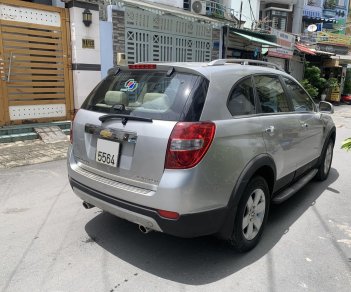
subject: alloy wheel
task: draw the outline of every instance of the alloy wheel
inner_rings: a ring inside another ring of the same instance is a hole
[[[329,143],[325,156],[324,165],[324,174],[327,174],[330,168],[332,160],[332,143]]]
[[[250,195],[246,205],[242,222],[242,229],[244,237],[248,240],[251,240],[255,238],[259,232],[263,222],[266,208],[265,195],[264,191],[261,189],[255,189]]]

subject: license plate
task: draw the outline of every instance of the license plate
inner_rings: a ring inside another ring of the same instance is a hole
[[[96,160],[98,162],[107,165],[116,167],[117,166],[118,158],[119,153],[120,143],[106,140],[102,139],[97,139]]]

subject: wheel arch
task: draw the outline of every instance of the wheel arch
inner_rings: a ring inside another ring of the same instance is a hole
[[[242,196],[248,183],[253,177],[258,175],[263,177],[267,182],[271,196],[274,189],[274,185],[276,180],[276,169],[274,161],[272,157],[267,154],[261,154],[252,159],[246,166],[240,175],[235,185],[233,190],[229,201],[227,207],[227,216],[219,235],[221,238],[230,239],[233,228],[237,207]]]
[[[334,125],[330,130],[324,142],[322,150],[320,156],[318,160],[318,167],[321,164],[322,160],[321,161],[324,152],[326,151],[326,148],[330,139],[332,139],[335,146],[336,134],[336,128]]]

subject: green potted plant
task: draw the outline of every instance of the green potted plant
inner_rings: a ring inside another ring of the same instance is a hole
[[[314,66],[309,66],[308,62],[305,67],[304,76],[304,80],[301,82],[304,87],[309,94],[310,94],[312,98],[318,98],[316,97],[320,96],[322,100],[322,95],[325,90],[327,83],[326,79],[321,77],[321,71],[318,67]]]
[[[334,9],[336,6],[336,0],[324,0],[324,4],[323,5],[324,9]]]
[[[323,13],[324,17],[331,18],[335,17],[336,15],[336,9],[335,11],[336,4],[336,0],[325,0],[323,6]]]
[[[318,95],[318,89],[312,85],[309,81],[310,80],[305,79],[301,81],[301,83],[304,88],[309,94],[313,99],[317,97]]]

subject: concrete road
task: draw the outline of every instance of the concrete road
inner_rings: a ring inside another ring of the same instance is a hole
[[[264,237],[257,248],[246,254],[237,254],[224,243],[212,237],[192,239],[181,239],[154,232],[147,235],[140,233],[135,225],[101,212],[95,208],[88,210],[83,209],[81,202],[70,189],[64,160],[9,169],[0,169],[0,291],[195,291],[319,291],[351,291],[351,154],[339,149],[341,140],[351,135],[350,125],[339,124],[332,168],[328,180],[322,183],[312,182],[287,202],[272,209]]]

